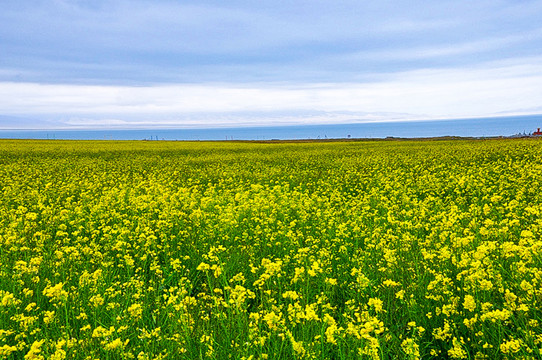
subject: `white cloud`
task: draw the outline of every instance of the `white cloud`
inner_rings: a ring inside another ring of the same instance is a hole
[[[70,119],[72,125],[80,125],[93,119],[98,123],[120,126],[124,124],[179,124],[207,126],[225,122],[242,124],[253,121],[255,116],[265,124],[277,121],[294,121],[336,122],[353,120],[348,112],[379,113],[383,111],[396,113],[421,114],[432,118],[482,116],[519,109],[535,108],[539,106],[542,92],[542,58],[527,58],[520,60],[488,63],[465,69],[416,70],[382,77],[382,81],[369,83],[274,84],[270,83],[236,84],[184,84],[137,87],[123,86],[93,86],[2,82],[0,86],[0,106],[4,115],[33,116],[45,115],[49,118]],[[308,109],[321,112],[317,115],[299,117],[300,112]],[[283,114],[278,119],[275,115],[278,111]],[[327,112],[341,115],[323,114]]]

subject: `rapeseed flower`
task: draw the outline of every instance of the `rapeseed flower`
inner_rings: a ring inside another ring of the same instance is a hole
[[[43,295],[44,295],[50,298],[55,301],[59,301],[61,302],[66,301],[66,300],[68,296],[68,292],[63,289],[64,284],[61,282],[53,286],[48,285],[43,291]]]
[[[34,341],[26,355],[24,357],[25,360],[43,360],[44,358],[41,354],[42,350],[41,348],[45,341],[44,339],[40,341]]]
[[[94,360],[106,356],[145,360],[196,358],[342,358],[346,359],[391,357],[406,358],[524,358],[540,356],[540,310],[537,306],[542,276],[540,226],[542,195],[537,190],[542,173],[542,144],[531,139],[493,141],[280,143],[74,142],[0,142],[0,320],[0,357]]]

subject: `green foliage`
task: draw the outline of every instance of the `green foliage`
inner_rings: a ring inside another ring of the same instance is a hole
[[[542,146],[536,139],[506,141],[389,141],[310,143],[0,141],[0,359],[293,359],[540,358],[542,343],[542,226],[541,213]]]

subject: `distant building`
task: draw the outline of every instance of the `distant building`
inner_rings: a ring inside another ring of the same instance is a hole
[[[542,133],[539,127],[537,130],[538,131],[533,132],[533,134],[531,135],[538,136],[542,136]]]

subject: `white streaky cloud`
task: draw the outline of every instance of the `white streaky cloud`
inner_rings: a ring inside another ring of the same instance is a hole
[[[164,128],[194,128],[217,127],[254,127],[300,125],[333,124],[388,122],[415,120],[430,120],[425,118],[411,114],[350,112],[321,112],[308,111],[304,112],[284,113],[271,112],[267,113],[258,112],[238,113],[217,113],[179,114],[162,118],[158,117],[128,120],[109,118],[71,117],[56,124],[56,128],[84,129],[89,128],[115,128],[119,129],[128,128],[133,129]]]
[[[177,123],[185,121],[191,124],[212,125],[213,119],[223,118],[226,114],[255,112],[270,113],[280,111],[285,113],[306,110],[335,113],[356,112],[424,114],[432,118],[484,116],[516,109],[535,108],[540,105],[542,86],[542,59],[530,58],[524,64],[520,61],[491,63],[467,69],[418,70],[383,76],[379,82],[365,83],[280,84],[260,83],[242,85],[236,84],[183,84],[134,87],[130,86],[98,86],[22,83],[6,82],[0,83],[0,107],[4,115],[28,116],[33,115],[48,115],[49,119],[54,115],[63,118],[117,119],[115,126],[143,120],[152,125],[152,119],[172,119]],[[329,115],[329,123],[345,119],[334,119]],[[236,115],[240,124],[245,120]],[[209,114],[205,117],[198,117],[197,114]]]
[[[453,62],[458,60],[479,63],[478,57],[493,53],[505,52],[511,48],[542,39],[542,27],[534,30],[524,32],[519,34],[489,37],[481,39],[424,45],[410,46],[406,45],[398,46],[397,44],[377,50],[373,49],[369,49],[340,54],[336,54],[327,56],[328,61],[345,66],[367,62],[396,63],[412,62],[430,60],[434,60],[448,62]],[[524,57],[513,59],[511,60],[524,64],[528,64],[527,60],[531,60]],[[483,61],[479,66],[487,66],[487,62]],[[541,60],[532,58],[532,60]]]
[[[542,29],[539,29],[525,34],[502,37],[487,38],[482,40],[469,41],[451,44],[442,44],[431,46],[412,47],[404,48],[398,47],[382,50],[361,51],[353,53],[334,57],[340,60],[360,61],[365,60],[397,61],[406,61],[427,59],[454,56],[464,56],[487,52],[495,50],[502,49],[530,40],[542,38]]]

